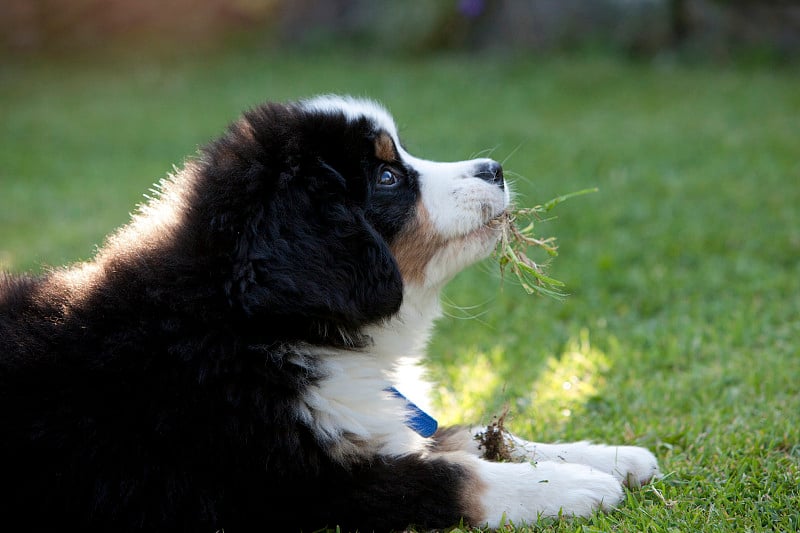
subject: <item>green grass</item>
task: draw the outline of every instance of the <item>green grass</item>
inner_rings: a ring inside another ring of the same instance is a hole
[[[556,208],[557,219],[538,225],[540,236],[556,235],[561,249],[549,272],[564,283],[569,296],[564,302],[525,294],[509,276],[501,283],[497,264],[488,260],[457,277],[445,291],[446,314],[431,344],[432,373],[442,384],[437,393],[444,423],[469,418],[486,421],[508,404],[512,409],[510,428],[538,441],[584,439],[647,446],[657,454],[666,478],[632,493],[619,511],[587,520],[547,521],[530,528],[537,531],[791,531],[800,528],[800,144],[800,73],[796,70],[743,69],[627,64],[601,58],[537,60],[455,57],[410,61],[338,56],[278,58],[251,50],[202,58],[138,59],[6,64],[0,72],[0,265],[16,272],[88,257],[105,234],[123,222],[150,185],[218,132],[244,108],[266,99],[282,100],[324,92],[344,92],[380,98],[395,112],[410,151],[432,159],[460,159],[484,153],[503,161],[524,206],[542,202],[561,194],[596,186],[600,192],[572,199]]]

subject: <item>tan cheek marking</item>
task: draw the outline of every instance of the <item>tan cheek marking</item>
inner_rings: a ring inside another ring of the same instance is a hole
[[[416,216],[406,229],[401,232],[390,247],[397,261],[403,280],[408,283],[417,283],[422,284],[425,280],[425,272],[428,264],[437,251],[441,249],[445,242],[435,230],[427,210],[419,201],[416,207]]]
[[[396,161],[398,158],[394,143],[389,134],[385,132],[381,132],[375,140],[375,156],[379,159],[388,162]]]

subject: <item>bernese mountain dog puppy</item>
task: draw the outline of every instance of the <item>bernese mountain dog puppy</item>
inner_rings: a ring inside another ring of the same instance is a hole
[[[363,532],[450,527],[460,523],[489,527],[535,521],[542,516],[584,516],[616,506],[623,499],[623,484],[645,483],[659,473],[654,455],[638,447],[533,443],[508,435],[517,461],[487,462],[470,426],[440,429],[399,380],[421,357],[439,309],[439,291],[459,270],[491,254],[499,235],[491,223],[507,209],[510,195],[500,164],[487,158],[442,164],[414,157],[403,148],[390,113],[372,101],[332,95],[285,104],[269,103],[249,111],[158,188],[127,224],[109,237],[92,260],[38,276],[4,275],[0,280],[0,519],[6,527],[29,531],[73,529],[83,531],[313,531],[327,527]]]

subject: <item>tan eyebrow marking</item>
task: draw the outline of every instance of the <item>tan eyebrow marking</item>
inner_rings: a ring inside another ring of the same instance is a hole
[[[398,155],[394,143],[390,135],[384,131],[381,131],[375,139],[375,156],[379,159],[388,162],[398,161]]]

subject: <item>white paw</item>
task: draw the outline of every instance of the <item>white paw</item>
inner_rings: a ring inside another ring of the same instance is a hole
[[[660,473],[656,457],[648,450],[644,448],[631,446],[607,446],[608,450],[614,452],[613,457],[609,457],[608,471],[628,487],[637,488],[659,477]]]
[[[485,487],[479,506],[486,511],[485,522],[492,528],[500,527],[505,519],[514,524],[534,523],[541,517],[573,516],[586,517],[599,510],[610,511],[622,501],[624,493],[620,482],[612,475],[584,465],[550,462],[542,462],[535,465],[527,463],[494,463],[481,461],[478,473]]]
[[[543,479],[538,483],[547,485],[548,497],[551,501],[546,502],[541,511],[541,516],[589,516],[597,510],[608,511],[614,508],[622,501],[624,494],[619,481],[607,473],[583,465],[543,462],[536,465],[537,475]]]
[[[611,446],[599,444],[594,444],[585,441],[568,443],[545,444],[526,441],[512,436],[512,443],[516,452],[521,459],[539,461],[550,461],[562,463],[575,463],[589,466],[612,475],[620,482],[632,488],[638,487],[660,476],[657,460],[653,454],[645,448],[630,446]]]

